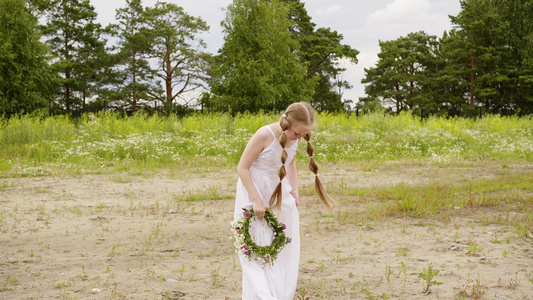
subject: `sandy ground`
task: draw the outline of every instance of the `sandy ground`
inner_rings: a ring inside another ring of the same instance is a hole
[[[229,228],[234,204],[232,199],[237,175],[234,171],[192,174],[177,170],[173,175],[135,176],[123,174],[0,179],[0,299],[241,299],[240,266],[232,247]],[[503,218],[513,218],[513,213],[491,210],[455,214],[451,220],[396,218],[368,219],[364,209],[373,202],[355,201],[355,196],[339,195],[341,207],[332,213],[328,212],[311,193],[304,193],[300,207],[302,248],[297,299],[533,299],[533,235],[527,238],[517,238],[513,227],[482,222],[484,216],[503,214]],[[326,186],[336,190],[397,184],[401,182],[419,184],[442,180],[457,182],[465,179],[494,178],[502,173],[502,166],[496,163],[468,163],[463,166],[439,167],[428,164],[408,165],[391,163],[386,165],[366,166],[324,166],[321,171]],[[431,266],[440,273],[432,280],[443,283],[431,285],[429,293],[423,293],[426,283],[419,275]],[[508,172],[524,172],[532,169],[533,163],[504,167]],[[301,182],[303,187],[310,184],[311,174],[303,171]],[[186,197],[197,194],[203,197],[202,201],[182,201]]]

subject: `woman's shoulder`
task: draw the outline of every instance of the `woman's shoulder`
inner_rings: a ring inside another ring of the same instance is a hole
[[[267,129],[270,134],[270,135],[279,136],[281,133],[281,128],[279,124],[279,122],[275,122],[268,125],[264,126],[264,128],[268,128]]]
[[[264,136],[270,135],[269,131],[267,127],[269,126],[268,125],[264,126],[263,126],[256,130],[255,135]]]
[[[261,145],[261,148],[265,148],[271,143],[272,143],[273,138],[274,138],[268,127],[269,125],[261,127],[257,130],[252,138],[255,142]]]
[[[277,123],[271,123],[273,124],[266,125],[261,127],[257,130],[255,134],[263,136],[276,136],[277,131],[276,124]]]

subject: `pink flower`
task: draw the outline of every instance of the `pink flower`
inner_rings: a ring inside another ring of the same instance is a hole
[[[245,244],[242,248],[246,250],[250,250],[250,248],[246,245]]]
[[[270,262],[269,258],[266,258],[264,259],[265,263],[269,263]]]
[[[247,256],[249,256],[249,252],[247,251],[246,251],[243,253]]]
[[[284,223],[283,228],[284,231],[286,229],[286,225]]]
[[[246,217],[250,216],[250,213],[249,212],[245,212],[243,213],[244,217]]]
[[[241,232],[241,230],[240,229],[236,229],[236,231],[239,235]]]

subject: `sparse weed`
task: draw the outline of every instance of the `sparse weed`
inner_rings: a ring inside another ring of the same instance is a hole
[[[211,283],[213,288],[219,287],[223,287],[224,286],[223,283],[224,282],[226,278],[220,275],[220,267],[213,269],[213,271],[211,273]]]
[[[503,283],[503,282],[501,278],[499,278],[498,285],[506,288],[514,290],[515,289],[519,287],[520,281],[518,278],[518,272],[516,272],[515,275],[515,277],[510,279],[507,283]]]
[[[531,229],[530,225],[520,223],[516,225],[516,232],[518,236],[518,238],[527,238],[530,233],[530,229]]]
[[[468,247],[467,248],[467,254],[470,255],[479,255],[481,251],[482,253],[483,248],[481,245],[473,242],[470,242]]]
[[[53,287],[56,289],[61,289],[66,288],[70,286],[70,284],[66,282],[58,282],[53,285]]]
[[[454,288],[455,292],[455,298],[458,299],[465,299],[467,298],[476,300],[481,299],[484,294],[486,293],[487,287],[481,283],[480,279],[478,277],[475,281],[470,279],[470,277],[468,277],[467,281],[462,287],[458,288]]]
[[[298,300],[308,300],[310,299],[307,295],[308,292],[307,289],[303,288],[298,288],[296,292],[296,296]]]
[[[454,242],[458,242],[460,237],[459,230],[457,229],[454,235]]]
[[[430,263],[427,268],[423,268],[423,272],[419,273],[419,277],[423,279],[424,281],[424,288],[423,293],[427,294],[430,290],[431,285],[441,285],[442,283],[435,280],[434,279],[439,273],[441,271],[433,269],[433,265],[434,264]]]
[[[410,251],[408,248],[404,247],[400,247],[397,252],[397,256],[408,256]]]
[[[17,185],[13,182],[3,182],[1,183],[0,184],[0,190],[5,189],[16,186]]]
[[[213,187],[202,189],[197,190],[189,191],[184,195],[181,194],[174,196],[173,200],[179,202],[186,202],[184,201],[193,202],[211,200],[231,199],[234,196],[230,194],[221,194],[220,192],[221,188]]]
[[[3,286],[1,287],[0,288],[0,292],[10,291],[14,291],[16,286],[20,284],[19,283],[18,278],[15,277],[10,275],[6,275],[5,281]]]
[[[400,276],[400,274],[403,274],[403,288],[405,288],[407,283],[407,264],[405,262],[401,261],[400,273],[399,271],[398,276]]]

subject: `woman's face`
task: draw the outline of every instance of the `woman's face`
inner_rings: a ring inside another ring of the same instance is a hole
[[[292,126],[287,130],[286,131],[286,135],[289,140],[293,140],[293,141],[301,138],[311,131],[312,127],[313,126],[300,125],[296,125],[298,126]]]

